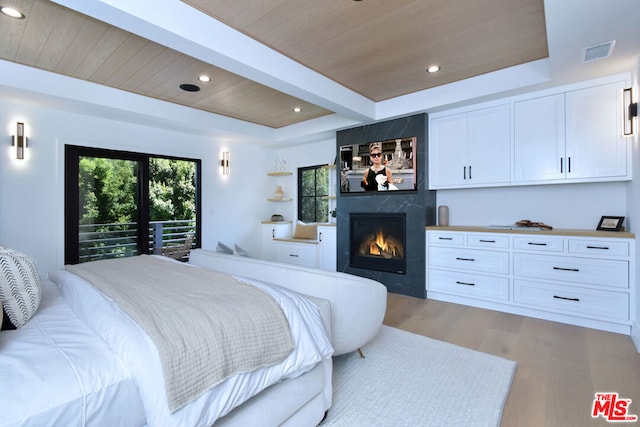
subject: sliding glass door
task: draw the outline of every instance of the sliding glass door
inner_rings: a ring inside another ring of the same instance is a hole
[[[161,251],[162,246],[179,244],[193,240],[198,247],[200,239],[200,216],[199,201],[200,197],[199,160],[161,157],[140,153],[106,150],[74,146],[65,146],[65,263],[72,264],[101,259],[130,256]]]

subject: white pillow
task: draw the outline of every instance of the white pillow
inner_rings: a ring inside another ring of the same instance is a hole
[[[233,254],[233,249],[232,249],[224,244],[222,242],[218,241],[216,249],[216,253],[217,252],[228,254]]]
[[[41,296],[40,279],[36,265],[32,258],[17,251],[2,247],[0,250],[0,300],[7,315],[12,324],[17,328],[19,328],[28,322],[35,313],[40,303]]]
[[[233,246],[235,247],[234,251],[234,255],[242,256],[246,257],[250,257],[249,253],[245,250],[240,247],[236,244]]]

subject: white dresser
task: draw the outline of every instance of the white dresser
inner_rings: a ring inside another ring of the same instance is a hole
[[[427,298],[469,305],[627,334],[631,332],[631,306],[635,290],[632,281],[634,266],[634,234],[628,233],[570,230],[537,231],[519,230],[498,230],[475,227],[427,227],[426,238]]]

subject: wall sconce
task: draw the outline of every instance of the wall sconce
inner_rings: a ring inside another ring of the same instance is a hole
[[[634,117],[638,117],[638,103],[633,101],[633,95],[631,87],[623,89],[623,135],[627,136],[634,134]]]
[[[230,174],[230,170],[229,161],[230,157],[229,152],[223,152],[222,154],[223,156],[221,161],[222,171],[223,175],[228,175]]]
[[[16,134],[12,136],[12,146],[16,146],[16,159],[24,159],[25,149],[28,145],[28,140],[24,133],[24,123],[17,121]]]

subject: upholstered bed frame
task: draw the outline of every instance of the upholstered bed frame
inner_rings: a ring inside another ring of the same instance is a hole
[[[189,263],[205,268],[273,283],[306,295],[318,306],[329,333],[334,349],[334,356],[355,351],[375,337],[382,323],[386,307],[386,287],[379,282],[347,274],[285,264],[197,249],[191,252]],[[332,363],[328,358],[300,377],[279,383],[269,388],[216,422],[215,426],[256,425],[312,426],[318,424],[332,404]]]

